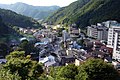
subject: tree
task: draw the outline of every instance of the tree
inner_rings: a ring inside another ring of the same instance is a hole
[[[77,76],[76,75],[76,80],[117,80],[118,76],[119,77],[117,72],[113,67],[113,66],[109,64],[104,62],[103,60],[99,59],[90,59],[88,60],[80,66],[79,67],[79,72]]]
[[[0,56],[3,56],[4,57],[8,54],[9,48],[6,43],[0,43]]]
[[[30,59],[25,57],[24,54],[26,52],[22,51],[15,51],[11,53],[9,53],[11,54],[6,57],[7,59],[7,63],[3,66],[3,70],[7,73],[8,71],[10,74],[11,75],[15,75],[13,76],[18,75],[21,79],[19,80],[27,80],[25,79],[29,80],[27,79],[32,80],[38,80],[38,79],[41,75],[43,73],[43,69],[41,64],[40,64],[35,61],[30,60]]]
[[[17,74],[19,73],[14,73],[14,75],[9,73],[11,72],[9,71],[7,71],[3,69],[1,70],[0,71],[0,80],[21,80],[21,77]]]
[[[35,52],[36,51],[36,47],[35,49],[34,44],[26,40],[23,40],[20,45],[20,49],[21,47],[24,52],[25,50],[25,55],[29,55],[31,52]]]
[[[77,43],[82,46],[86,44],[85,43],[83,39],[79,40],[78,39]]]
[[[6,58],[9,62],[10,59],[18,58],[21,59],[26,58],[24,56],[26,55],[24,53],[26,52],[22,51],[13,51],[15,52],[11,52],[10,55],[7,55]]]
[[[49,74],[51,77],[55,79],[59,77],[58,75],[60,70],[62,67],[61,66],[57,67],[52,66],[54,67],[50,67],[50,74]]]
[[[60,75],[61,76],[65,78],[67,78],[73,80],[74,80],[77,73],[78,73],[77,66],[73,65],[75,64],[72,64],[68,65],[62,68],[60,71],[61,72]]]
[[[61,37],[62,35],[62,31],[66,29],[63,28],[57,28],[57,32],[58,32],[57,36]]]
[[[76,66],[73,64],[69,64],[69,65],[61,67],[56,68],[58,69],[55,68],[54,70],[54,67],[52,73],[51,71],[51,76],[56,79],[59,80],[75,80],[75,77],[77,74],[78,73],[77,66]]]

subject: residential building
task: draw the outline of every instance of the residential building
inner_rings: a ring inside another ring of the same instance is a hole
[[[115,21],[107,21],[106,23],[104,22],[107,26],[108,28],[109,26],[108,32],[108,36],[107,47],[113,48],[113,57],[111,58],[115,59],[120,60],[120,23],[118,23]]]
[[[113,59],[115,59],[120,60],[120,29],[119,31],[115,31],[114,34],[114,39],[113,37],[114,42],[113,45],[114,43],[113,48]]]
[[[77,28],[76,24],[73,24],[71,27],[70,26],[68,31],[70,35],[70,37],[79,37],[80,33],[80,29],[78,28]]]
[[[90,25],[92,26],[88,26],[87,29],[87,34],[90,38],[91,37],[97,38],[97,28],[94,28],[97,26],[93,25]]]
[[[116,61],[112,61],[112,65],[113,65],[115,69],[120,70],[120,63]]]
[[[63,30],[62,32],[62,36],[64,44],[64,47],[68,47],[65,45],[67,45],[66,41],[69,37],[69,35],[66,30]]]
[[[42,58],[39,56],[39,63],[43,63],[44,65],[44,66],[48,67],[54,65],[56,63],[55,58],[54,56],[50,55],[48,57]]]
[[[118,33],[120,30],[120,24],[118,22],[117,25],[115,21],[112,21],[107,24],[109,24],[108,28],[109,26],[108,33],[108,37],[107,46],[113,48],[114,44],[115,34],[116,30]]]
[[[94,38],[98,40],[107,40],[107,35],[108,37],[107,33],[108,35],[108,29],[105,25],[104,27],[104,24],[97,23],[99,24],[95,25],[88,26],[87,31],[87,35],[90,37]]]

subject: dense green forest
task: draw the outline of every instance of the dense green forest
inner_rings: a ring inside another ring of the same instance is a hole
[[[5,37],[11,34],[14,35],[16,32],[11,28],[4,24],[3,20],[2,19],[0,15],[0,38]]]
[[[76,23],[79,27],[83,28],[91,24],[95,24],[99,22],[102,22],[108,20],[118,20],[116,21],[120,22],[120,7],[119,3],[120,5],[120,0],[79,0],[75,2],[74,2],[68,6],[66,7],[61,8],[47,19],[46,21],[49,22],[54,23],[55,21],[55,24],[61,23],[63,24],[67,23],[68,24]]]
[[[10,25],[15,26],[26,28],[28,27],[33,28],[37,28],[42,26],[35,20],[29,17],[24,16],[16,13],[12,11],[3,9],[0,9],[0,16],[2,17],[3,21],[6,25]]]
[[[13,29],[11,29],[13,28],[9,26],[4,23],[0,15],[0,43],[3,42],[7,42],[7,43],[11,40],[9,39],[13,39],[14,37],[14,39],[19,37],[21,35],[18,33]]]
[[[34,6],[19,2],[16,2],[18,3],[8,5],[6,4],[0,4],[0,8],[12,10],[13,11],[21,14],[27,16],[31,17],[35,19],[39,19],[37,20],[42,19],[44,19],[54,12],[55,11],[59,9],[61,7],[57,6]]]
[[[0,15],[0,36],[4,36],[5,34],[9,34],[9,30],[8,32],[9,28],[9,27],[4,24]]]

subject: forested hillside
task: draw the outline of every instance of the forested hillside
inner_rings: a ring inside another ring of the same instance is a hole
[[[58,23],[62,23],[67,22],[68,24],[70,20],[69,17],[71,16],[75,16],[76,13],[86,4],[91,0],[80,0],[75,2],[74,2],[69,5],[70,6],[60,8],[60,9],[48,18],[47,21],[49,21],[53,23],[54,22]]]
[[[16,37],[14,36],[18,37],[19,34],[14,30],[10,27],[4,24],[4,21],[3,23],[2,19],[0,15],[0,43],[2,41],[6,41],[4,42],[9,41],[10,37],[14,37],[12,36]]]
[[[16,26],[26,28],[28,27],[33,28],[37,28],[42,26],[35,20],[29,17],[24,16],[16,13],[12,11],[3,9],[0,9],[0,15],[2,18],[4,23],[8,25]]]
[[[108,20],[118,20],[116,21],[120,22],[120,7],[119,3],[120,5],[120,0],[79,0],[75,2],[66,7],[61,8],[47,19],[47,22],[51,22],[56,24],[60,23],[65,24],[65,23],[69,24],[76,23],[79,27],[83,28],[87,26],[87,25],[94,24],[98,22],[102,22]]]
[[[0,4],[0,8],[7,9],[11,10],[20,14],[31,17],[35,19],[39,19],[37,20],[41,19],[44,19],[54,12],[55,11],[59,9],[61,7],[57,6],[34,6],[19,2],[17,2],[17,3],[9,5],[4,4]]]
[[[2,19],[0,15],[0,37],[5,36],[7,34],[9,34],[9,27],[5,25],[2,21]]]

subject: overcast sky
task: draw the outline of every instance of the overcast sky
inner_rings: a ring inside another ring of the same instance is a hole
[[[21,2],[25,3],[36,6],[48,6],[55,5],[62,6],[60,7],[66,6],[75,1],[78,1],[76,0],[0,0],[0,4],[12,4],[17,2]]]

